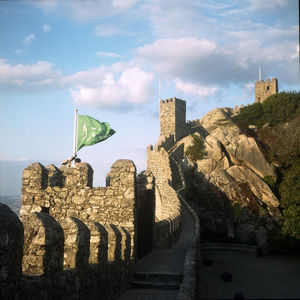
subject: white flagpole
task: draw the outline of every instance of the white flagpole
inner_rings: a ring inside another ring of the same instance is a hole
[[[77,149],[76,151],[77,147],[77,140],[78,132],[77,134],[78,128],[78,109],[75,109],[74,112],[74,132],[73,149],[73,157],[77,156],[76,155]]]

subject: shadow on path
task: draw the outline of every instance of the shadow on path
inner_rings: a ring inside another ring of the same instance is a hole
[[[193,218],[188,209],[182,203],[181,226],[181,231],[180,236],[176,243],[169,249],[154,249],[144,257],[136,262],[135,278],[132,285],[133,288],[129,290],[120,296],[119,300],[128,300],[132,299],[139,300],[148,300],[152,299],[159,300],[167,300],[175,299],[182,279],[183,266],[185,258],[186,248],[193,237],[194,227],[194,223]]]

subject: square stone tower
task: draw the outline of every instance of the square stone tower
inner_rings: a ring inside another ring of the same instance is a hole
[[[265,99],[274,94],[277,94],[278,92],[278,82],[277,78],[274,77],[271,82],[270,79],[266,79],[266,81],[262,80],[257,81],[255,85],[255,102],[262,103]]]
[[[160,103],[160,136],[167,136],[170,134],[174,134],[175,141],[179,140],[180,138],[184,136],[186,124],[186,101],[176,98],[169,98],[171,99],[161,100]]]

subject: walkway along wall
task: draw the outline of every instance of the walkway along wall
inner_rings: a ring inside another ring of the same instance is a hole
[[[176,192],[172,186],[172,174],[170,158],[166,150],[160,146],[149,146],[147,149],[147,167],[152,173],[155,179],[155,218],[154,241],[154,247],[170,247],[178,238],[180,231],[180,212],[181,206],[180,201]]]
[[[183,281],[181,285],[176,299],[181,300],[190,300],[195,299],[197,275],[197,269],[199,257],[200,227],[199,218],[195,212],[184,199],[186,185],[184,175],[180,163],[184,156],[184,152],[183,145],[177,144],[178,141],[194,132],[201,131],[202,128],[199,120],[190,122],[186,122],[185,109],[185,101],[175,98],[160,102],[160,116],[161,132],[157,145],[148,147],[148,169],[152,171],[156,181],[156,216],[157,220],[168,217],[159,212],[167,212],[171,216],[169,224],[173,223],[177,224],[177,220],[180,220],[180,205],[185,205],[189,211],[194,221],[194,231],[193,238],[187,248],[183,273]],[[158,233],[158,243],[164,244],[164,241],[168,241],[170,246],[172,240],[178,233],[180,227],[172,226],[176,230],[168,232],[170,237],[166,236],[161,239]],[[158,232],[163,231],[158,220],[156,227]],[[165,206],[172,206],[174,210],[165,210]]]
[[[131,282],[136,254],[137,235],[136,208],[137,191],[136,178],[136,169],[132,161],[126,160],[118,160],[112,165],[111,170],[107,178],[107,187],[92,188],[93,169],[87,164],[82,162],[77,168],[56,168],[53,164],[46,168],[38,163],[31,164],[24,170],[23,179],[20,219],[5,205],[0,204],[0,280],[1,298],[7,299],[97,299],[101,296],[113,299],[115,295],[128,288]]]

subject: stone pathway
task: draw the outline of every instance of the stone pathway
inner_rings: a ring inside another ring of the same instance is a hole
[[[185,257],[186,247],[189,241],[192,239],[194,230],[194,222],[192,216],[186,207],[182,204],[182,230],[178,241],[169,249],[155,249],[141,259],[137,261],[134,281],[131,289],[120,296],[119,300],[132,300],[130,299],[139,300],[171,300],[176,299],[177,292],[182,279],[183,264]]]
[[[209,258],[213,261],[211,266],[206,266],[201,263],[199,268],[200,272],[198,295],[197,299],[234,299],[235,294],[239,292],[243,293],[245,299],[300,299],[300,255],[268,255],[261,257],[257,257],[255,253],[249,253],[233,251],[212,251],[214,252],[204,254],[202,258]],[[222,276],[223,272],[231,272],[232,276],[232,281],[223,281]]]

